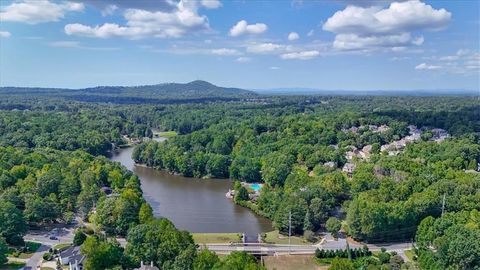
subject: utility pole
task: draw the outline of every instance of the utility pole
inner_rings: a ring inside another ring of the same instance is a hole
[[[289,255],[291,252],[291,209],[289,212]]]
[[[442,203],[442,212],[441,216],[443,216],[444,215],[445,207],[446,194],[444,192]]]

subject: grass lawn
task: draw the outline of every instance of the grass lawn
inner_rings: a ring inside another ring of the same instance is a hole
[[[330,265],[332,260],[334,259],[332,258],[316,258],[314,259],[318,264],[322,265],[326,265],[326,266]]]
[[[175,131],[166,131],[162,132],[154,133],[156,135],[157,133],[159,137],[162,137],[169,138],[173,137],[177,135],[177,132]]]
[[[214,243],[222,243],[241,242],[240,238],[239,233],[192,233],[193,238],[195,242],[195,243],[199,244]]]
[[[48,267],[41,267],[40,270],[55,270],[55,269]]]
[[[0,270],[14,270],[22,268],[24,265],[25,267],[25,263],[19,262],[9,262],[6,264],[0,265]]]
[[[39,243],[34,242],[30,242],[26,241],[25,244],[29,251],[25,252],[16,253],[14,248],[11,248],[8,254],[9,256],[21,259],[28,259],[32,257],[36,250],[37,251],[39,247],[40,249],[41,244]],[[18,248],[21,249],[21,247]]]
[[[415,260],[413,259],[415,254],[413,250],[405,250],[404,252],[407,257],[408,257],[411,262],[412,262]]]
[[[266,268],[270,270],[270,269],[283,270],[289,270],[293,269],[298,270],[319,270],[328,269],[328,266],[318,264],[312,255],[283,255],[279,256],[267,256],[263,257],[263,261]]]
[[[289,243],[288,236],[280,235],[277,229],[276,231],[268,232],[267,231],[265,241],[266,243],[277,244],[287,244]],[[310,245],[312,244],[308,242],[302,238],[297,236],[292,236],[291,239],[291,244],[294,245]]]
[[[56,245],[52,248],[60,250],[61,251],[71,246],[73,244],[71,243],[61,243]]]

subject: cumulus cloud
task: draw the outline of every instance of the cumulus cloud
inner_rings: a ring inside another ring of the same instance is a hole
[[[333,44],[334,48],[342,50],[358,50],[367,48],[378,47],[393,48],[397,47],[408,46],[411,41],[411,37],[410,33],[403,33],[397,35],[375,36],[362,36],[355,34],[341,34],[337,35],[335,39]]]
[[[283,54],[280,56],[282,59],[291,60],[291,59],[298,60],[308,60],[316,57],[320,55],[320,52],[316,50],[313,50],[309,51],[304,51],[288,53]]]
[[[311,30],[307,33],[308,38],[309,37],[312,37],[314,34],[315,33],[313,29]]]
[[[241,54],[238,50],[234,49],[222,48],[218,49],[212,49],[211,52],[212,54],[222,56],[232,56]]]
[[[11,33],[7,31],[0,31],[0,37],[5,38],[7,38],[11,36]]]
[[[203,7],[210,9],[214,9],[218,8],[222,6],[222,3],[218,0],[201,0],[201,3]]]
[[[267,31],[268,27],[266,24],[262,23],[248,24],[246,20],[241,20],[231,28],[229,32],[230,36],[238,36],[246,34],[259,34],[263,33]]]
[[[270,67],[269,68],[269,69],[274,70],[278,70],[281,68],[276,66],[272,66]]]
[[[193,32],[209,30],[208,17],[198,14],[198,6],[195,2],[181,1],[175,4],[175,8],[171,11],[150,11],[139,9],[127,9],[123,15],[127,21],[126,25],[122,26],[115,23],[105,23],[102,25],[90,26],[77,23],[65,25],[65,30],[66,34],[73,35],[102,38],[121,37],[132,39],[137,39],[149,36],[164,38],[173,38],[180,37]]]
[[[393,47],[401,47],[415,45],[421,45],[424,41],[423,36],[413,37],[410,32],[426,30],[429,31],[436,31],[444,29],[451,20],[451,13],[444,9],[435,9],[431,6],[416,0],[404,2],[394,2],[390,4],[388,8],[384,8],[376,6],[370,7],[361,7],[350,5],[343,10],[337,12],[325,22],[322,29],[335,33],[334,48],[346,50],[351,49],[369,49],[388,46]],[[355,43],[364,45],[360,46]]]
[[[255,43],[247,46],[246,50],[250,53],[261,54],[271,54],[278,53],[282,52],[286,50],[287,46],[281,44],[269,43]]]
[[[300,38],[299,34],[295,32],[291,32],[290,34],[289,32],[288,39],[289,41],[293,41],[298,39]]]
[[[58,21],[63,18],[67,12],[79,12],[84,10],[84,6],[82,3],[70,2],[62,2],[56,3],[45,0],[26,0],[19,2],[14,2],[7,6],[0,8],[0,19],[3,21],[20,22],[30,24],[36,24],[40,23]]]
[[[113,4],[110,4],[106,6],[101,12],[102,16],[106,16],[113,15],[118,8],[119,7]]]

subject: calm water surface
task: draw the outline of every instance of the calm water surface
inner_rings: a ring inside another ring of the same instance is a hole
[[[251,236],[263,232],[272,230],[271,222],[267,219],[258,216],[248,209],[235,205],[231,200],[226,198],[225,194],[232,185],[232,180],[189,178],[171,175],[166,172],[145,167],[135,166],[131,156],[133,148],[125,148],[112,155],[111,160],[120,162],[139,176],[145,199],[150,203],[154,210],[155,216],[162,216],[171,220],[177,228],[187,230],[191,232],[245,232]]]

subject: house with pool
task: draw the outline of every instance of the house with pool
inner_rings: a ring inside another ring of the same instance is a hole
[[[245,187],[248,190],[249,194],[249,198],[254,201],[259,197],[260,193],[261,190],[264,185],[263,183],[253,183],[241,182],[241,185]],[[235,190],[230,188],[226,194],[227,199],[228,198],[233,199],[235,195]]]

